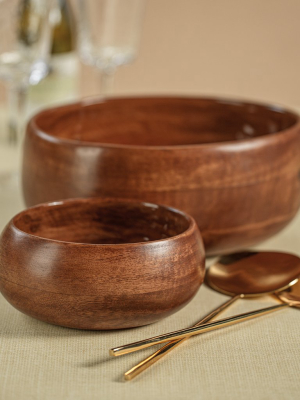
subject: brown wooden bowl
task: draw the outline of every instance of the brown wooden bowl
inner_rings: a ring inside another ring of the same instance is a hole
[[[24,211],[14,217],[5,229],[0,238],[0,289],[5,298],[17,309],[33,317],[51,323],[72,328],[87,329],[116,329],[140,326],[155,322],[177,311],[191,300],[203,282],[205,266],[204,250],[202,240],[195,221],[190,217],[174,209],[147,203],[95,198],[96,199],[80,199],[39,205]]]
[[[28,205],[65,198],[94,196],[132,198],[172,206],[185,211],[194,217],[200,228],[207,254],[225,253],[238,250],[255,244],[271,236],[282,229],[296,215],[300,202],[300,129],[299,116],[284,109],[272,106],[214,99],[192,98],[124,98],[104,101],[94,104],[80,103],[46,110],[36,115],[29,123],[25,143],[23,171],[23,184],[25,200]]]

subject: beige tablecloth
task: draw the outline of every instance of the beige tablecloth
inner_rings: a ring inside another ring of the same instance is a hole
[[[67,329],[49,325],[26,316],[17,311],[0,295],[0,400],[84,400],[109,399],[132,400],[169,399],[242,400],[297,400],[300,395],[300,310],[286,309],[264,317],[191,339],[157,364],[131,382],[122,382],[122,376],[124,372],[153,351],[149,349],[133,354],[117,358],[109,358],[108,349],[112,347],[192,325],[211,310],[228,298],[203,286],[190,304],[178,313],[154,325],[130,330],[111,332],[92,332]],[[17,183],[0,175],[0,229],[23,206]],[[300,255],[300,214],[281,234],[262,244],[260,248],[294,252]],[[275,303],[270,297],[257,300],[239,300],[223,317]],[[9,170],[15,163],[12,153],[0,147],[0,170]]]

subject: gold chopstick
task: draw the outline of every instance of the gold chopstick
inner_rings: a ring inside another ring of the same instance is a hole
[[[124,374],[125,380],[130,380],[132,379],[148,368],[167,354],[174,349],[180,344],[187,340],[188,338],[176,340],[169,342],[154,353],[133,367]],[[237,300],[242,297],[240,295],[236,295],[227,301],[203,318],[197,323],[193,327],[199,326],[208,322],[225,310]]]
[[[161,335],[140,341],[133,343],[110,349],[109,354],[112,356],[118,356],[126,354],[133,352],[161,343],[168,342],[168,341],[186,338],[191,336],[210,331],[235,324],[236,323],[248,320],[259,316],[264,315],[285,307],[290,306],[287,304],[281,304],[274,306],[258,310],[251,312],[242,314],[196,327],[189,328]]]

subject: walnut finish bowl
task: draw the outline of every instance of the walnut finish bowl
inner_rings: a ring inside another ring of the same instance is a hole
[[[28,315],[47,322],[67,327],[83,329],[119,329],[139,326],[155,322],[175,312],[189,302],[196,293],[204,279],[205,261],[202,240],[195,221],[190,217],[174,209],[147,203],[113,200],[96,199],[80,199],[39,205],[24,211],[14,217],[2,233],[0,240],[0,290],[5,297],[14,307]]]
[[[280,231],[296,214],[300,203],[300,131],[299,116],[284,109],[272,106],[213,99],[193,98],[122,98],[92,104],[80,103],[46,110],[36,115],[29,123],[26,137],[23,170],[23,182],[24,194],[27,205],[33,205],[41,202],[73,197],[91,197],[96,196],[130,198],[173,206],[192,215],[200,228],[207,254],[224,253],[241,249],[257,243]]]

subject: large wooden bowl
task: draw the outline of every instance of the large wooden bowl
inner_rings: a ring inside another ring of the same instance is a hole
[[[296,214],[300,201],[300,129],[299,116],[282,108],[246,103],[212,99],[190,98],[124,98],[105,101],[94,104],[80,103],[47,110],[36,115],[29,123],[25,143],[23,171],[23,186],[26,205],[33,205],[41,202],[73,197],[109,196],[135,199],[169,205],[183,210],[192,215],[200,227],[207,254],[225,253],[253,245],[271,236],[282,229]]]
[[[204,250],[201,237],[196,224],[192,218],[174,209],[147,203],[113,200],[89,199],[78,199],[40,205],[22,212],[13,218],[4,231],[0,239],[0,290],[7,300],[19,310],[31,316],[50,323],[73,328],[88,329],[116,329],[140,326],[155,322],[177,311],[191,300],[203,281],[205,265]]]

